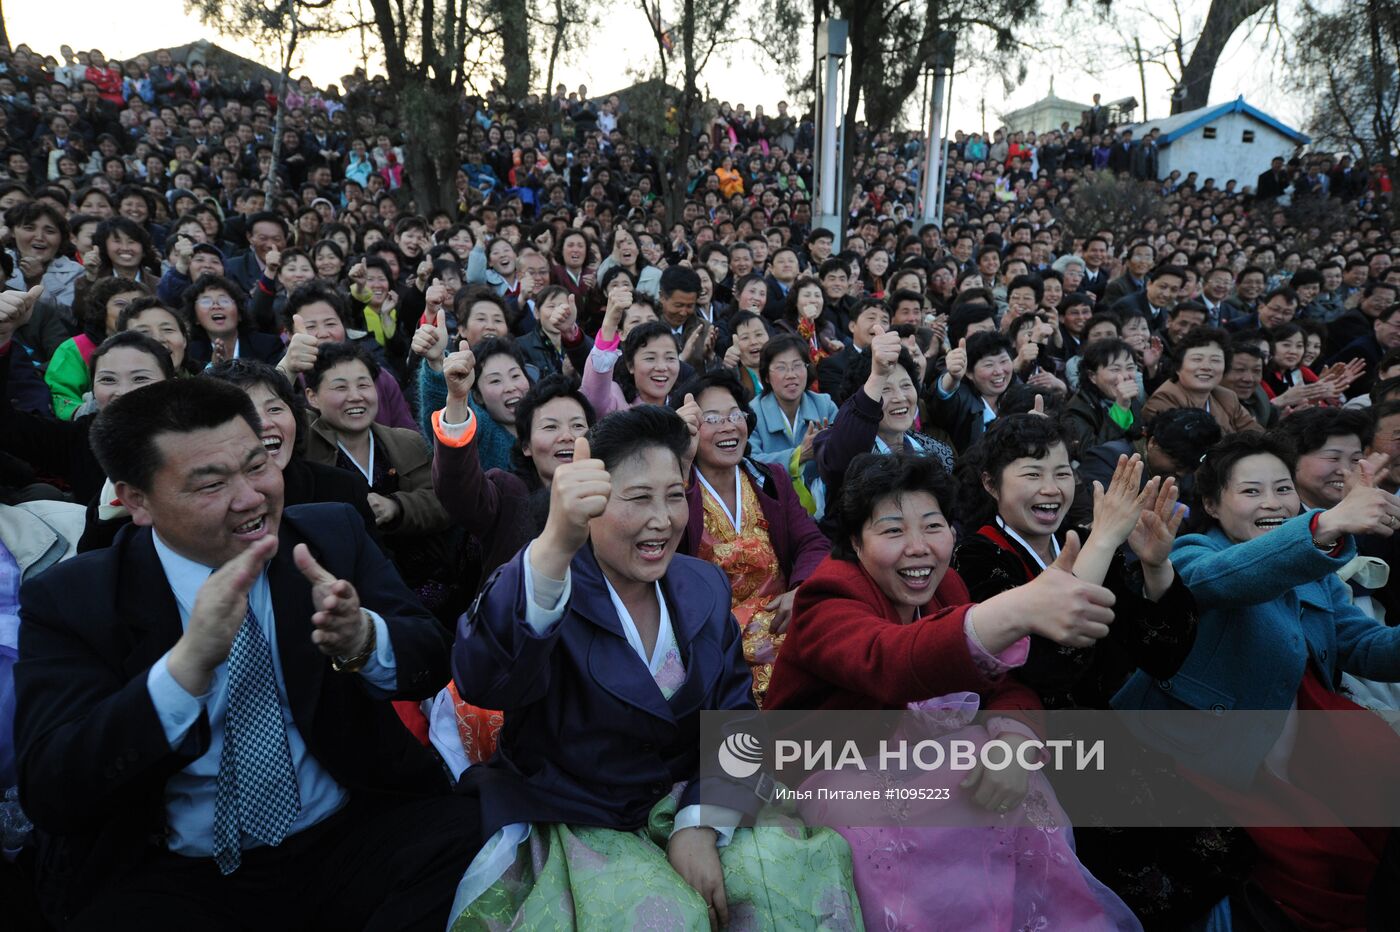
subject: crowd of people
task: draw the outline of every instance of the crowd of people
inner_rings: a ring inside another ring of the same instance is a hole
[[[977,768],[951,792],[963,828],[822,826],[817,812],[773,798],[771,781],[700,777],[700,713],[717,710],[919,710],[971,741],[1033,742],[1044,709],[1343,710],[1400,710],[1400,610],[1389,578],[1400,522],[1400,254],[1385,172],[1322,152],[1284,153],[1259,179],[1157,178],[1153,138],[1133,142],[1093,107],[1080,126],[1049,133],[958,134],[949,147],[945,222],[918,224],[919,139],[862,130],[843,229],[813,225],[811,118],[711,102],[685,166],[641,144],[624,99],[577,93],[465,100],[457,204],[422,212],[404,158],[415,140],[381,78],[275,88],[166,52],[115,63],[96,50],[49,57],[0,46],[0,265],[0,829],[0,910],[10,928],[765,928],[1333,930],[1394,927],[1397,845],[1386,828],[1072,827],[1043,774]],[[1178,774],[1164,746],[1135,766],[1220,806],[1258,799],[1315,812],[1325,791],[1289,765],[1297,728],[1287,723]],[[1075,192],[1097,172],[1117,172],[1161,197],[1168,219],[1072,232]],[[1295,225],[1307,200],[1354,219],[1347,230]],[[1398,738],[1385,725],[1357,768],[1393,766]],[[668,218],[663,190],[685,189],[682,213]],[[1126,778],[1104,790],[1126,799],[1141,788]]]

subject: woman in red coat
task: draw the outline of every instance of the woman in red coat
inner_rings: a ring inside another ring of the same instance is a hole
[[[765,709],[911,709],[946,723],[937,733],[911,734],[919,724],[905,723],[906,737],[1003,741],[1014,750],[1035,737],[1030,727],[1040,706],[1034,692],[1005,674],[1025,661],[1031,632],[1082,647],[1102,636],[1112,615],[1109,591],[1073,576],[1077,537],[1036,580],[975,606],[950,563],[954,542],[951,520],[952,482],[929,457],[901,452],[858,457],[849,468],[837,509],[838,532],[831,555],[798,590],[787,638],[774,668]],[[886,917],[887,925],[912,928],[937,915],[942,928],[977,929],[1037,927],[1106,930],[1142,928],[1124,904],[1082,867],[1074,853],[1068,822],[1043,774],[1013,765],[996,772],[979,767],[967,774],[936,771],[913,779],[952,793],[935,806],[941,827],[916,826],[906,821],[880,827],[850,825],[847,817],[804,804],[801,812],[810,825],[828,819],[852,846],[855,877],[863,915]],[[881,773],[817,773],[803,785],[865,790],[908,775]],[[971,715],[980,707],[1009,713],[974,726]]]

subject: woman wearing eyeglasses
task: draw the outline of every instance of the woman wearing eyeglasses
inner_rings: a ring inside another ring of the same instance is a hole
[[[830,545],[805,510],[783,465],[760,463],[748,457],[748,440],[752,416],[747,409],[749,394],[731,370],[714,370],[691,381],[678,395],[692,398],[698,408],[686,405],[698,428],[696,453],[687,495],[690,515],[681,551],[719,565],[731,582],[733,615],[741,626],[743,653],[752,671],[754,700],[761,708],[772,667],[782,643],[796,588],[830,552]]]
[[[241,309],[246,306],[246,296],[236,283],[220,275],[207,274],[200,277],[187,291],[184,298],[184,310],[193,335],[186,352],[187,356],[201,364],[214,363],[236,358],[252,359],[275,365],[281,358],[285,349],[280,339],[273,335],[257,332],[253,328],[251,315],[245,315]]]

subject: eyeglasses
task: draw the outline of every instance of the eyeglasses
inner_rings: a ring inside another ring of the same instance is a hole
[[[203,297],[197,300],[197,306],[202,309],[210,309],[216,307],[234,307],[236,302],[230,297],[225,296],[220,298],[208,297]]]
[[[747,420],[747,413],[739,409],[734,409],[726,415],[722,415],[711,412],[702,415],[701,419],[703,423],[709,426],[718,426],[726,422],[737,425]]]
[[[775,364],[770,366],[770,370],[773,375],[782,376],[793,374],[805,374],[807,368],[805,364],[799,363],[795,364]]]

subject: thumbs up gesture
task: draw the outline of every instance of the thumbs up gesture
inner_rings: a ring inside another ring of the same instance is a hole
[[[447,295],[447,289],[439,279],[434,279],[425,293],[425,300],[426,310],[430,313],[442,307]]]
[[[546,331],[550,331],[563,337],[571,336],[574,332],[577,319],[576,303],[574,295],[570,294],[565,301],[557,303],[546,312],[544,320]],[[628,306],[630,306],[630,289],[629,294]],[[611,298],[609,306],[611,309]]]
[[[447,384],[450,399],[459,400],[465,404],[468,395],[474,383],[475,358],[470,346],[466,340],[461,340],[457,351],[447,356],[442,363],[443,374]]]
[[[1004,592],[973,607],[972,622],[980,640],[991,653],[998,653],[1026,634],[1037,634],[1064,646],[1079,648],[1089,647],[1107,635],[1114,618],[1113,607],[1116,598],[1108,588],[1082,580],[1073,574],[1080,554],[1080,542],[1075,532],[1070,532],[1056,560],[1031,582]]]
[[[967,338],[960,338],[958,345],[946,355],[945,366],[946,373],[955,385],[965,376],[968,364],[967,351]]]
[[[897,365],[902,345],[898,332],[881,328],[877,325],[877,332],[871,342],[869,349],[872,362],[872,375],[884,379],[892,373]]]
[[[83,265],[86,276],[90,281],[96,281],[100,271],[101,266],[100,253],[97,246],[93,244],[83,255]]]
[[[430,321],[424,322],[416,331],[411,342],[411,349],[414,354],[422,356],[431,369],[440,370],[443,364],[443,359],[448,343],[445,320],[445,313],[440,307]]]
[[[33,309],[45,291],[43,284],[37,284],[25,291],[13,290],[0,292],[0,346],[7,344],[15,331],[26,324],[32,316]]]
[[[316,610],[310,619],[313,626],[312,641],[323,654],[332,658],[349,658],[357,656],[366,649],[373,631],[373,622],[361,607],[356,590],[350,582],[336,577],[317,562],[305,544],[297,544],[292,554],[297,568],[312,586],[311,601]]]
[[[1378,486],[1389,465],[1390,459],[1386,454],[1374,454],[1358,463],[1349,480],[1349,489],[1339,503],[1318,516],[1313,535],[1314,540],[1324,543],[1334,543],[1346,534],[1369,534],[1390,537],[1400,528],[1400,499]]]
[[[1043,606],[1040,620],[1031,622],[1033,632],[1070,647],[1088,647],[1108,634],[1114,615],[1112,608],[1117,598],[1107,588],[1084,581],[1074,575],[1075,565],[1080,553],[1080,543],[1076,532],[1069,532],[1057,559],[1038,577],[1022,589],[1039,589],[1034,594],[1034,605]]]
[[[690,434],[690,440],[687,457],[681,465],[683,474],[688,476],[698,448],[700,423],[702,411],[693,394],[686,393],[682,406],[677,409],[677,413],[686,424]]]
[[[319,352],[319,343],[307,330],[301,314],[294,314],[292,333],[283,358],[278,366],[290,379],[294,379],[296,375],[309,371],[315,366]]]
[[[592,458],[588,438],[582,436],[576,440],[573,461],[557,467],[551,485],[549,513],[544,531],[530,548],[532,570],[551,579],[563,579],[569,563],[588,540],[589,522],[604,513],[611,495],[611,478],[602,461]]]

